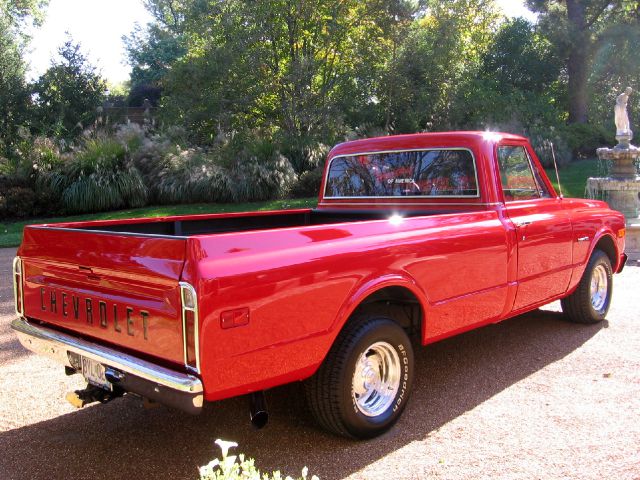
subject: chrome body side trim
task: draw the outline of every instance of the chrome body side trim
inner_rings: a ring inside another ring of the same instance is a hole
[[[72,352],[96,361],[104,365],[149,381],[175,391],[198,395],[194,399],[194,404],[203,402],[203,386],[200,379],[192,375],[174,371],[145,360],[42,326],[35,325],[24,318],[19,318],[12,321],[11,328],[16,331],[19,340],[25,348],[39,354],[47,356],[66,366],[72,367],[67,352]]]

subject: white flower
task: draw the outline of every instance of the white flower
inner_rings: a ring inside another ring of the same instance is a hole
[[[221,439],[217,439],[215,442],[221,449],[222,453],[222,457],[223,459],[227,457],[229,449],[238,446],[238,444],[234,442],[225,441]]]

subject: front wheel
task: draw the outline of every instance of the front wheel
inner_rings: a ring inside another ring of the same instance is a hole
[[[414,370],[414,359],[410,341],[404,330],[391,319],[376,315],[366,315],[351,320],[339,335],[324,362],[316,374],[306,382],[305,389],[308,404],[316,420],[326,429],[340,435],[353,438],[370,438],[385,432],[397,421],[405,407],[411,390]]]
[[[602,250],[594,250],[576,290],[570,295],[561,301],[562,310],[570,321],[579,323],[592,324],[604,320],[609,309],[613,290],[611,261]]]

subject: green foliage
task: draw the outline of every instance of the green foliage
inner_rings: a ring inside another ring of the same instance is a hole
[[[614,144],[615,138],[613,130],[609,131],[599,125],[585,124],[569,124],[564,129],[564,137],[568,146],[575,156],[579,158],[584,158],[593,157],[598,148]]]
[[[632,15],[614,24],[602,34],[600,40],[596,45],[589,82],[590,101],[588,106],[590,119],[592,123],[603,126],[609,131],[614,131],[615,127],[612,111],[616,98],[627,86],[631,86],[635,92],[629,99],[629,110],[631,117],[635,119],[636,131],[640,125],[640,61],[638,50],[640,43],[640,14],[635,19]]]
[[[37,178],[42,174],[61,164],[61,160],[59,148],[52,140],[42,137],[32,137],[25,128],[20,128],[18,136],[13,145],[13,155],[8,158],[0,158],[0,218],[33,216],[45,212],[53,213],[57,210],[58,200],[51,190],[44,185],[36,189]]]
[[[123,38],[127,52],[128,60],[132,67],[131,78],[130,106],[141,106],[145,97],[155,105],[158,103],[165,79],[173,64],[187,52],[184,43],[183,37],[179,34],[155,24],[150,24],[145,31],[139,26],[127,37]]]
[[[15,218],[23,218],[32,215],[35,205],[37,201],[36,194],[31,188],[18,186],[15,186],[4,189],[0,188],[0,218],[14,217]]]
[[[275,198],[286,197],[297,180],[297,176],[288,159],[277,152],[266,158],[260,158],[243,152],[239,156],[233,174],[236,187],[236,197],[245,201],[260,201]]]
[[[593,0],[568,1],[546,0],[527,0],[527,5],[533,10],[540,13],[539,24],[545,35],[555,46],[566,67],[569,123],[587,123],[589,110],[590,94],[594,79],[593,74],[597,72],[598,62],[602,63],[602,58],[598,59],[598,51],[608,50],[613,53],[606,45],[611,45],[611,32],[619,31],[621,26],[626,26],[628,30],[623,35],[633,45],[637,45],[637,32],[640,27],[640,6],[636,0],[609,1]],[[621,67],[627,60],[637,65],[637,53],[634,46],[633,52],[621,50],[609,59],[616,64],[612,69],[612,73],[624,71],[625,67]],[[598,124],[603,119],[595,119]]]
[[[69,39],[59,50],[60,62],[54,64],[38,79],[33,88],[36,100],[36,116],[38,129],[45,134],[68,139],[77,137],[84,129],[92,124],[96,117],[96,111],[102,104],[107,87],[106,83],[90,64],[80,50],[80,46]]]
[[[255,460],[251,458],[247,458],[244,454],[234,455],[229,455],[229,449],[237,447],[237,443],[224,441],[218,439],[215,443],[222,449],[222,458],[214,460],[199,469],[200,476],[200,480],[295,480],[289,476],[283,477],[279,470],[270,474],[260,472],[255,465]],[[307,480],[308,476],[308,469],[304,466],[301,476],[296,478],[296,480]],[[320,480],[317,476],[313,475],[310,480]]]
[[[20,126],[26,123],[29,100],[29,93],[24,79],[26,67],[22,57],[22,46],[8,18],[0,13],[0,157],[12,155],[16,137]]]
[[[112,210],[128,207],[139,207],[146,204],[148,192],[138,171],[129,165],[125,146],[115,140],[107,138],[88,139],[81,149],[77,151],[59,168],[43,173],[38,180],[39,185],[50,188],[61,199],[64,209],[69,212],[92,212]]]
[[[528,3],[542,15],[536,26],[523,19],[505,20],[499,13],[494,0],[352,1],[327,0],[294,2],[233,0],[228,2],[147,0],[147,6],[157,21],[130,36],[131,63],[163,89],[161,115],[166,123],[184,126],[192,143],[213,148],[224,147],[251,132],[270,142],[290,161],[298,175],[315,168],[322,155],[314,154],[320,145],[337,143],[346,136],[491,127],[537,136],[539,146],[552,141],[564,155],[571,150],[582,153],[572,139],[563,139],[563,125],[577,116],[569,107],[576,103],[576,89],[567,89],[567,81],[577,77],[572,51],[587,51],[583,64],[591,63],[591,52],[597,51],[595,69],[588,75],[594,99],[590,107],[596,125],[611,125],[611,103],[624,79],[640,77],[635,67],[619,66],[639,64],[633,48],[639,41],[638,15],[630,7],[638,2],[584,2],[586,25],[579,31],[574,29],[575,18],[563,2],[533,0]],[[629,102],[632,113],[640,105],[640,95]],[[631,61],[618,63],[617,54]]]
[[[341,1],[337,0],[286,2],[276,0],[253,2],[236,0],[227,2],[202,2],[186,3],[183,27],[188,40],[189,54],[174,65],[167,79],[164,101],[165,112],[170,120],[182,120],[197,142],[210,144],[223,139],[228,139],[237,131],[261,129],[269,137],[279,132],[287,138],[330,139],[343,130],[344,115],[350,115],[371,101],[377,71],[383,66],[389,51],[388,33],[394,24],[411,13],[410,2],[399,1],[363,2],[356,0]]]
[[[319,194],[324,171],[324,167],[320,167],[313,170],[307,171],[303,173],[299,176],[298,182],[294,184],[291,190],[291,196],[295,198],[301,198],[315,196]]]
[[[155,175],[156,181],[152,183],[152,176],[147,177],[147,184],[154,184],[153,190],[156,200],[161,204],[184,203],[213,202],[232,202],[236,200],[236,193],[233,187],[233,182],[228,172],[219,165],[214,155],[201,149],[189,149],[172,153],[160,159],[161,163]]]
[[[185,148],[168,138],[169,134],[146,138],[140,147],[134,154],[134,163],[143,176],[152,193],[152,197],[159,203],[234,202],[257,201],[285,197],[296,181],[297,176],[290,162],[271,143],[244,137],[244,141],[222,146],[203,148]],[[179,132],[170,132],[180,137]]]
[[[483,77],[493,79],[500,93],[508,93],[514,90],[534,93],[538,95],[546,93],[553,83],[557,81],[562,66],[553,47],[548,40],[540,35],[536,30],[533,24],[522,18],[516,18],[501,25],[493,40],[491,45],[483,56],[481,71]]]
[[[280,143],[280,149],[285,157],[288,158],[297,173],[301,173],[317,167],[323,164],[331,147],[308,138],[284,138]]]
[[[0,16],[7,19],[10,24],[17,28],[24,27],[25,23],[30,21],[37,25],[43,20],[43,12],[49,2],[48,0],[0,0]]]
[[[395,132],[408,132],[452,128],[451,114],[454,101],[459,94],[459,86],[467,79],[475,77],[478,73],[482,56],[487,50],[499,20],[499,16],[494,1],[448,0],[444,2],[430,1],[423,17],[413,23],[399,49],[396,58],[389,64],[394,74],[387,76],[387,84],[382,86],[378,96],[387,109],[386,127]]]
[[[558,166],[563,167],[569,164],[572,159],[572,152],[566,141],[563,129],[542,125],[531,128],[525,133],[530,139],[533,148],[542,164],[546,168],[554,166],[554,156]]]

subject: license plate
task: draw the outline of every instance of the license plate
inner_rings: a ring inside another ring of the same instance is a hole
[[[91,359],[85,357],[81,357],[82,369],[82,374],[89,383],[108,390],[112,390],[112,384],[107,381],[105,374],[105,369],[103,365]]]

